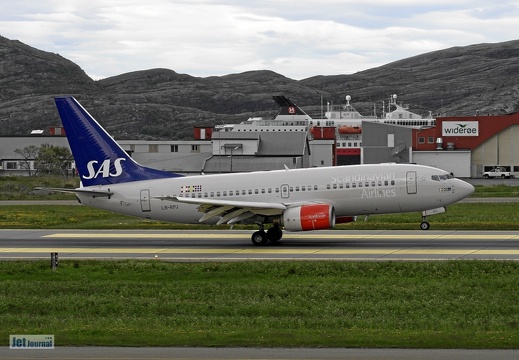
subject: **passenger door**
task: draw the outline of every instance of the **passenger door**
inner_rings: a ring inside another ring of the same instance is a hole
[[[410,194],[416,194],[417,192],[417,175],[415,171],[411,171],[406,173],[406,179],[407,193]]]

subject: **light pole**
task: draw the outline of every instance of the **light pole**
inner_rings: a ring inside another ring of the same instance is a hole
[[[233,150],[236,150],[240,147],[238,146],[235,147],[230,149],[231,150],[230,157],[230,172],[233,173]]]

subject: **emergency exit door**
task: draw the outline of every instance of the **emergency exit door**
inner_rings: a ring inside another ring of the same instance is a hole
[[[150,194],[150,190],[148,189],[142,189],[140,193],[140,200],[141,208],[142,212],[147,212],[151,211]]]

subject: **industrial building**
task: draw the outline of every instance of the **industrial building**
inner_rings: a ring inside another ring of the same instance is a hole
[[[519,177],[519,145],[515,140],[519,130],[519,113],[503,115],[480,115],[457,117],[440,117],[425,125],[419,122],[417,126],[409,126],[399,121],[378,121],[372,117],[358,118],[361,133],[349,133],[350,140],[342,138],[337,124],[312,119],[284,97],[277,98],[282,110],[275,119],[252,118],[240,124],[210,128],[195,128],[192,141],[158,141],[122,140],[118,142],[137,162],[150,167],[185,174],[201,174],[329,166],[348,164],[393,162],[400,163],[415,163],[437,167],[452,173],[457,177],[470,178],[482,177],[483,172],[500,165]],[[46,144],[69,147],[62,128],[52,128],[49,135],[38,134],[25,137],[0,137],[0,176],[17,175],[27,175],[27,169],[21,165],[22,156],[14,151],[30,145],[40,146]],[[34,159],[28,159],[34,170]],[[400,118],[406,117],[406,113],[400,113]],[[72,163],[70,171],[74,171]]]

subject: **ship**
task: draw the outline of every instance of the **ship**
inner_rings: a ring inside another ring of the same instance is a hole
[[[373,122],[417,128],[435,127],[436,122],[431,113],[425,118],[420,115],[409,111],[409,107],[397,102],[397,93],[390,96],[387,109],[380,118],[376,114],[376,108],[373,109],[373,115],[361,115],[351,104],[351,95],[345,96],[346,104],[341,106],[337,106],[327,103],[327,110],[325,113],[326,123],[337,128],[336,149],[336,157],[337,165],[341,165],[356,164],[360,163],[360,158],[362,143],[362,122]],[[383,109],[385,109],[385,105],[383,101]],[[316,124],[322,122],[317,120]]]
[[[434,127],[436,122],[431,113],[425,118],[418,114],[411,112],[407,106],[397,102],[397,94],[392,94],[388,103],[387,110],[379,118],[374,107],[374,115],[363,115],[351,105],[351,95],[345,96],[346,104],[337,106],[328,102],[324,118],[314,119],[304,111],[290,99],[282,95],[272,97],[279,107],[277,115],[272,119],[267,119],[260,117],[252,117],[238,124],[215,125],[215,131],[248,132],[307,132],[309,140],[316,139],[322,139],[324,133],[329,139],[330,129],[334,130],[332,137],[336,140],[335,151],[335,161],[337,165],[360,164],[360,160],[362,144],[362,122],[366,121],[417,128]],[[383,109],[385,105],[383,101]]]

